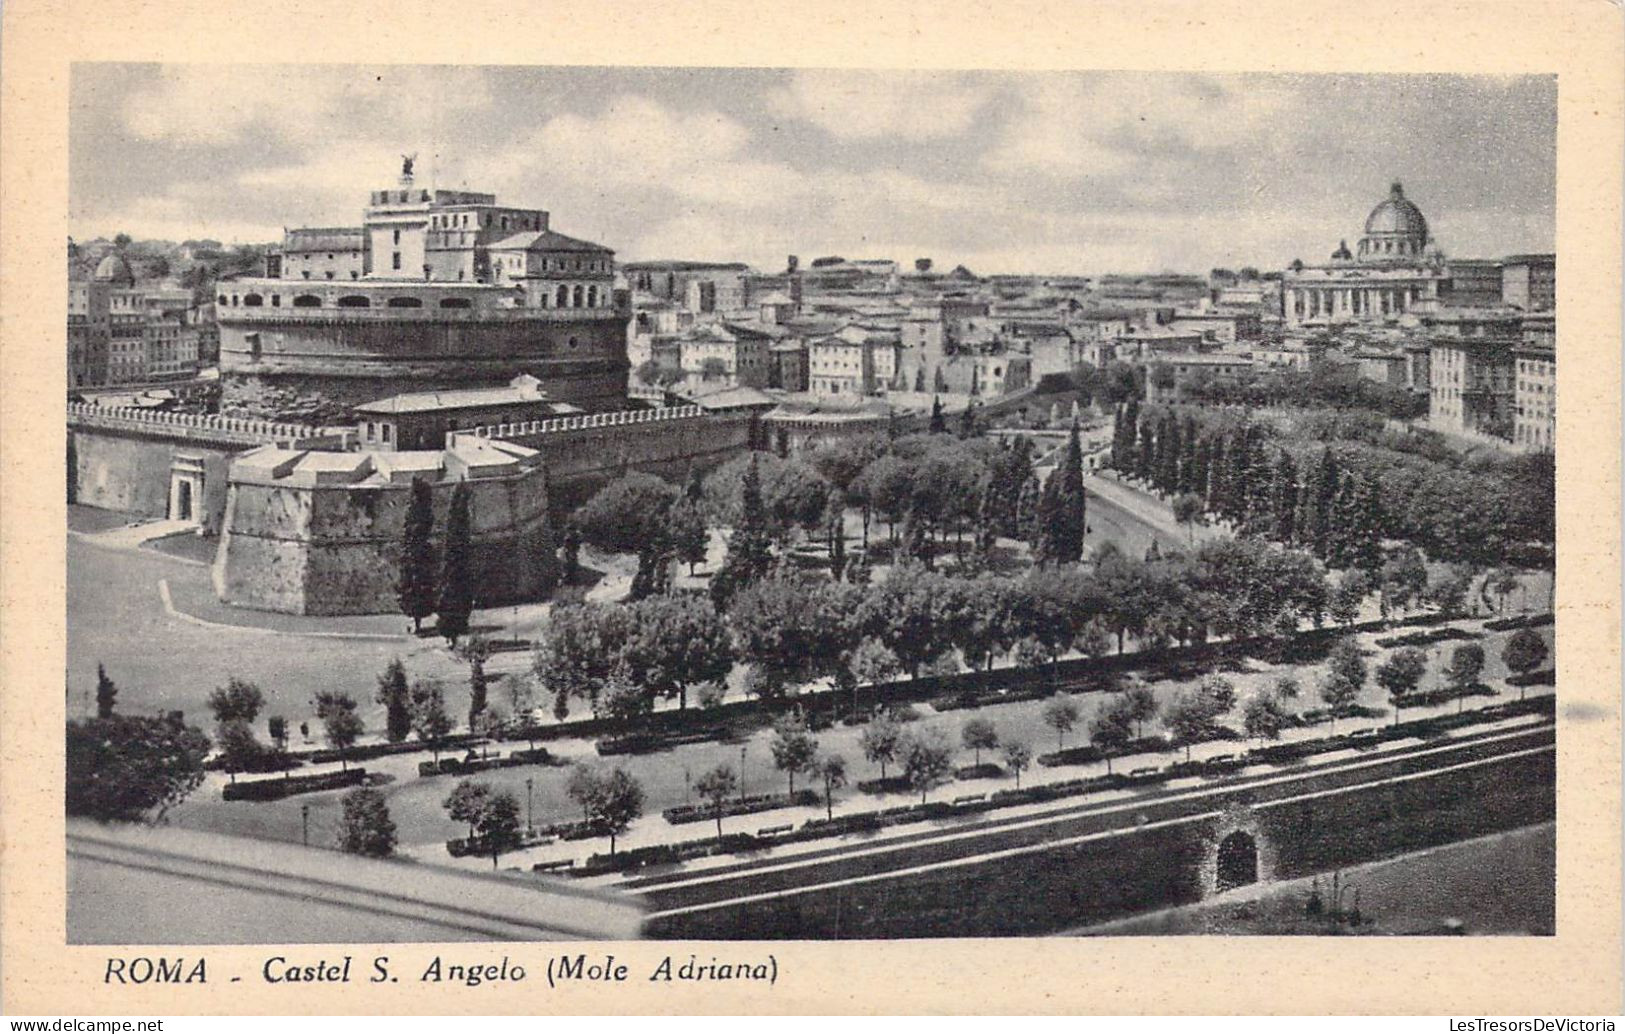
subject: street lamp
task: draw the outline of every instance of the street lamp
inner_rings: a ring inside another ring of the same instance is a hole
[[[307,802],[301,805],[302,825],[302,840],[305,847],[309,847],[309,816],[310,806]]]
[[[532,807],[533,777],[527,777],[525,781],[527,796],[526,807],[527,827],[527,831],[534,831],[534,827]]]
[[[743,806],[746,800],[745,781],[745,767],[746,753],[748,744],[741,744],[741,750],[740,773],[739,784],[741,805]]]

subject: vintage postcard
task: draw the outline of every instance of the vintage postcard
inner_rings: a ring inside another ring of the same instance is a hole
[[[1444,5],[1413,11],[1368,4],[1057,6],[993,13],[888,6],[784,11],[806,31],[739,27],[734,5],[534,8],[470,17],[459,46],[390,25],[415,5],[205,19],[141,6],[141,32],[82,26],[90,6],[32,3],[6,11],[3,852],[6,1012],[1617,1012],[1620,1004],[1618,591],[1620,13],[1605,4]],[[1153,976],[1176,959],[1203,975],[1182,988]]]

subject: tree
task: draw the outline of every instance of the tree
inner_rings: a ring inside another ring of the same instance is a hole
[[[883,683],[901,671],[899,659],[884,643],[874,637],[865,637],[847,654],[845,663],[853,685],[853,714],[858,712],[857,688],[861,685]]]
[[[1096,711],[1088,726],[1091,743],[1105,756],[1108,774],[1111,773],[1112,758],[1127,746],[1133,735],[1133,706],[1125,697],[1119,697]]]
[[[1462,708],[1465,697],[1477,684],[1485,663],[1485,651],[1479,643],[1471,642],[1456,646],[1452,652],[1449,664],[1443,673],[1457,695],[1459,712]]]
[[[639,601],[635,607],[635,630],[624,649],[636,679],[655,693],[679,698],[680,709],[686,709],[688,687],[702,683],[723,681],[733,668],[733,647],[727,626],[710,599],[696,593],[658,595]]]
[[[730,533],[726,555],[711,584],[713,598],[719,610],[725,609],[735,592],[762,577],[771,565],[770,535],[761,492],[757,455],[752,452],[741,480],[739,518]]]
[[[953,774],[952,751],[941,731],[934,729],[925,729],[902,736],[898,749],[899,761],[903,777],[911,788],[920,792],[922,804],[931,789],[945,781]]]
[[[1393,550],[1384,561],[1380,575],[1380,589],[1382,597],[1383,612],[1385,619],[1391,607],[1404,611],[1426,590],[1428,579],[1426,567],[1422,554],[1412,545]]]
[[[561,719],[567,715],[571,698],[586,700],[596,708],[598,695],[611,670],[627,651],[627,645],[635,634],[636,608],[595,603],[560,603],[551,608],[539,637],[533,660],[533,669],[541,685],[552,694],[554,714]]]
[[[471,497],[467,481],[460,481],[453,490],[447,524],[437,607],[437,630],[452,646],[468,629],[473,608],[474,576],[471,564]]]
[[[1232,710],[1236,704],[1237,694],[1234,684],[1228,679],[1217,675],[1208,675],[1203,678],[1197,688],[1197,698],[1207,710],[1210,721],[1215,721]]]
[[[288,722],[284,716],[274,715],[268,718],[267,725],[268,734],[277,752],[286,752],[289,736]]]
[[[486,709],[488,698],[488,681],[483,667],[491,654],[490,643],[483,635],[476,634],[470,636],[453,651],[470,666],[470,703],[468,717],[468,725],[471,732],[475,731],[481,713]]]
[[[412,687],[413,729],[420,741],[430,747],[437,767],[442,743],[453,727],[452,719],[446,709],[443,686],[438,679],[422,679],[415,682]]]
[[[797,773],[810,770],[817,755],[817,743],[810,733],[804,716],[799,710],[782,715],[773,725],[773,736],[770,746],[776,768],[787,774],[790,797],[794,795],[794,781]]]
[[[1081,714],[1077,704],[1072,698],[1058,693],[1045,704],[1042,711],[1042,721],[1056,732],[1058,740],[1058,749],[1064,749],[1064,738],[1075,726]]]
[[[210,742],[198,729],[185,725],[178,711],[159,717],[118,716],[70,721],[66,724],[66,814],[108,821],[159,820],[203,782]]]
[[[592,801],[599,792],[603,778],[599,770],[592,765],[579,762],[572,766],[566,781],[566,793],[582,810],[583,822],[590,822]]]
[[[404,667],[399,658],[394,658],[378,679],[378,687],[375,699],[378,704],[384,706],[386,714],[386,735],[390,743],[403,742],[412,730],[412,709],[410,693]]]
[[[940,397],[934,397],[928,425],[929,434],[947,434],[947,429],[946,421]]]
[[[615,854],[617,837],[626,831],[630,824],[643,814],[644,792],[640,783],[622,768],[615,768],[596,781],[595,791],[589,798],[587,805],[589,820],[600,832],[609,836],[611,857]]]
[[[722,821],[723,811],[727,801],[732,798],[738,787],[738,780],[734,771],[730,766],[723,764],[701,775],[694,785],[695,792],[711,804],[717,827],[717,836],[720,844],[722,837]]]
[[[1122,698],[1127,706],[1127,715],[1134,724],[1136,738],[1144,738],[1144,723],[1154,718],[1159,710],[1155,696],[1149,686],[1138,684],[1131,687],[1125,691]]]
[[[233,719],[219,723],[216,735],[216,744],[231,780],[234,784],[236,772],[253,769],[263,751],[247,720]]]
[[[1397,724],[1399,712],[1407,696],[1415,691],[1426,670],[1427,656],[1421,649],[1410,647],[1391,652],[1376,668],[1374,674],[1376,682],[1387,691]]]
[[[1189,542],[1194,546],[1194,527],[1200,521],[1204,511],[1204,501],[1193,493],[1185,493],[1175,497],[1172,503],[1172,509],[1176,522],[1187,527]]]
[[[1320,684],[1320,695],[1330,711],[1334,732],[1337,715],[1347,711],[1354,703],[1363,689],[1367,678],[1367,666],[1356,643],[1350,639],[1344,639],[1335,646],[1329,655],[1327,671]]]
[[[382,793],[372,788],[359,788],[349,791],[341,800],[341,814],[337,846],[344,852],[373,857],[387,857],[393,853],[397,840],[397,831]]]
[[[1243,711],[1243,727],[1246,735],[1261,741],[1278,739],[1286,721],[1286,713],[1278,697],[1267,691],[1261,691],[1248,699]]]
[[[886,766],[896,759],[902,732],[901,726],[888,710],[880,709],[860,733],[860,746],[867,760],[879,766],[883,783],[886,779]]]
[[[1526,627],[1517,630],[1508,640],[1502,651],[1502,659],[1507,668],[1520,676],[1520,699],[1524,698],[1527,686],[1526,677],[1540,667],[1547,659],[1549,652],[1543,637],[1536,629]]]
[[[992,722],[984,718],[972,718],[964,723],[961,732],[961,742],[965,748],[973,750],[975,767],[980,768],[980,750],[992,750],[997,747],[999,740],[998,733]]]
[[[1164,709],[1163,722],[1173,737],[1175,743],[1184,747],[1186,760],[1190,761],[1190,749],[1193,744],[1207,738],[1212,728],[1213,721],[1210,703],[1202,699],[1199,693],[1187,691],[1181,693]]]
[[[111,718],[114,714],[117,694],[117,688],[114,682],[107,674],[103,665],[98,663],[97,670],[96,701],[97,717],[103,719]]]
[[[325,690],[316,696],[316,716],[323,721],[328,742],[339,754],[342,770],[347,770],[347,751],[357,741],[364,730],[364,724],[358,712],[356,701],[347,694]]]
[[[709,543],[709,531],[704,510],[697,499],[684,497],[672,505],[667,516],[666,535],[675,557],[688,564],[690,575],[694,574],[695,567],[707,559]]]
[[[1360,606],[1371,590],[1370,576],[1364,571],[1356,568],[1344,572],[1337,585],[1330,594],[1328,608],[1333,619],[1346,628],[1352,627],[1358,616]]]
[[[405,518],[397,595],[401,611],[412,620],[414,633],[421,631],[421,621],[434,612],[436,604],[436,555],[432,539],[433,525],[432,488],[422,477],[413,477],[408,511]]]
[[[207,701],[218,723],[222,724],[233,721],[251,723],[255,721],[264,705],[263,693],[257,685],[232,676],[225,687],[219,687],[212,692]]]
[[[834,789],[845,786],[847,781],[847,769],[845,759],[839,754],[822,754],[817,758],[812,771],[823,781],[826,804],[826,815],[828,819],[833,820],[833,807],[832,802]]]
[[[825,531],[832,580],[839,581],[843,575],[846,564],[846,557],[844,523],[844,503],[839,491],[832,490],[827,501]]]
[[[1086,505],[1082,469],[1081,447],[1078,428],[1074,422],[1062,459],[1045,484],[1038,504],[1035,553],[1039,564],[1058,564],[1075,563],[1081,559],[1086,532]]]
[[[475,826],[475,832],[485,850],[489,851],[493,861],[493,870],[497,867],[501,853],[518,848],[522,842],[520,806],[515,796],[508,791],[499,791],[491,794],[487,799]]]
[[[1032,751],[1029,745],[1022,741],[1008,741],[1003,744],[1002,756],[1006,765],[1014,775],[1017,788],[1020,789],[1020,780],[1022,771],[1029,767],[1032,759]]]
[[[1273,688],[1276,696],[1282,700],[1295,700],[1300,696],[1301,688],[1297,679],[1289,675],[1284,675],[1277,678]]]
[[[442,805],[452,820],[468,823],[468,839],[473,839],[475,827],[492,792],[489,783],[464,779],[459,781],[453,789],[443,801]]]
[[[607,484],[578,509],[572,519],[584,541],[608,552],[624,554],[639,554],[667,538],[670,512],[679,497],[679,490],[655,475],[633,471]]]

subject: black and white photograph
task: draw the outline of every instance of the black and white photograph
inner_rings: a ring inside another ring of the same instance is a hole
[[[1557,933],[1557,75],[868,69],[571,65],[257,64],[241,49],[219,64],[77,61],[67,88],[66,395],[66,934],[69,945],[244,945],[576,940],[754,942],[1056,937],[1546,937]],[[690,962],[765,980],[765,953],[721,945]]]

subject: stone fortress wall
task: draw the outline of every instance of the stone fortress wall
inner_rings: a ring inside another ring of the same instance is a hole
[[[202,468],[204,483],[196,517],[205,532],[217,532],[225,508],[227,473],[232,457],[244,450],[269,444],[291,444],[323,435],[324,429],[225,416],[182,414],[69,402],[67,409],[67,489],[69,501],[156,518],[170,515],[171,472],[179,464]]]
[[[398,610],[396,589],[405,519],[410,505],[412,477],[398,474],[387,483],[352,484],[374,472],[367,454],[346,454],[358,460],[353,471],[264,475],[239,463],[232,469],[220,542],[213,567],[214,588],[222,601],[246,607],[308,615],[378,613]],[[472,541],[471,559],[478,607],[538,597],[542,572],[537,553],[548,511],[547,476],[539,461],[533,459],[491,476],[469,478]],[[432,485],[435,539],[441,547],[456,480],[435,480]],[[301,454],[289,452],[289,466]]]
[[[507,441],[538,451],[549,471],[555,514],[571,511],[605,484],[631,469],[656,474],[680,484],[691,468],[705,472],[750,449],[759,436],[756,417],[748,412],[708,414],[699,406],[689,405],[662,409],[591,414],[454,432],[448,435],[448,444],[461,436]]]
[[[68,415],[68,500],[153,517],[171,516],[171,478],[176,467],[199,472],[194,517],[203,531],[222,535],[214,568],[216,592],[229,603],[308,615],[388,612],[396,609],[394,591],[410,478],[397,473],[389,483],[364,483],[376,468],[368,453],[331,452],[330,470],[293,471],[293,464],[315,448],[335,445],[341,431],[233,417],[174,414],[70,404]],[[520,445],[536,454],[497,476],[471,478],[476,564],[484,604],[535,597],[538,572],[531,558],[535,536],[549,507],[556,520],[627,470],[641,470],[680,481],[692,467],[707,471],[748,449],[758,437],[756,417],[747,412],[712,414],[697,406],[578,415],[453,433],[446,444],[453,453],[462,437]],[[268,446],[287,452],[287,474],[267,477],[258,465],[232,463],[243,452]],[[437,528],[443,526],[453,481],[436,481]]]

